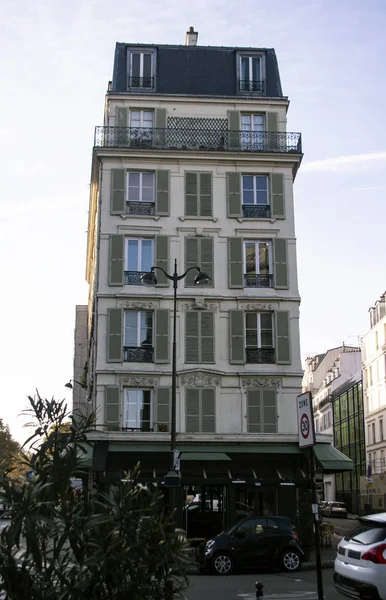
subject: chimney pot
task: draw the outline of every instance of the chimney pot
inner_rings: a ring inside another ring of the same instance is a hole
[[[198,32],[195,32],[193,26],[190,26],[189,31],[186,32],[186,36],[185,45],[188,46],[196,46],[197,44],[198,36]]]

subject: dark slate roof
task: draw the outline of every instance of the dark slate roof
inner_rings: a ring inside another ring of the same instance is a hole
[[[266,70],[264,95],[268,97],[283,97],[278,66],[274,49],[227,47],[154,45],[117,43],[116,46],[112,87],[111,92],[130,92],[127,87],[128,72],[127,65],[128,49],[139,50],[143,48],[156,50],[156,90],[145,92],[149,94],[188,95],[233,97],[243,95],[238,90],[236,64],[236,52],[262,52],[265,56]]]

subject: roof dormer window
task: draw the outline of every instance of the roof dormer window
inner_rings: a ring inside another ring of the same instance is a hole
[[[255,93],[264,93],[264,63],[263,56],[258,54],[243,54],[238,55],[238,74],[239,90],[240,92]]]
[[[128,72],[129,70],[128,85],[129,89],[148,90],[154,89],[155,85],[155,54],[154,50],[144,50],[129,50],[128,55]]]

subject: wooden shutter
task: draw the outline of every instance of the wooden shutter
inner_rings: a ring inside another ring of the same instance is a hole
[[[272,389],[260,389],[262,402],[261,402],[263,414],[263,422],[262,433],[277,433],[277,413],[276,390]]]
[[[212,173],[199,173],[199,216],[204,217],[212,217]]]
[[[200,238],[187,236],[185,239],[185,271],[192,267],[200,266],[200,249],[201,251],[200,242]],[[184,282],[186,287],[191,287],[195,285],[194,280],[197,274],[197,271],[193,270],[186,274]]]
[[[118,127],[124,127],[126,128],[128,124],[128,112],[127,108],[122,107],[118,107],[117,110],[117,114],[116,112],[117,119],[116,123]]]
[[[200,362],[199,359],[199,313],[196,311],[186,311],[185,328],[185,363],[196,363]]]
[[[155,431],[170,431],[170,425],[171,391],[170,387],[158,387],[155,392]]]
[[[128,112],[127,108],[119,107],[117,109],[116,118],[117,132],[114,140],[116,145],[124,147],[128,145],[128,128],[127,130],[128,122]]]
[[[156,215],[163,216],[168,216],[170,211],[169,206],[169,190],[170,172],[167,170],[156,170],[156,194],[155,211]]]
[[[111,234],[109,242],[109,285],[112,286],[118,285],[122,286],[124,283],[124,236],[117,234]]]
[[[228,238],[229,272],[229,288],[243,288],[244,286],[243,259],[242,248],[242,238]]]
[[[261,405],[260,390],[247,390],[247,424],[249,433],[262,433],[261,412]]]
[[[105,424],[109,430],[118,430],[120,425],[121,418],[120,399],[120,391],[119,386],[105,386]]]
[[[215,420],[215,388],[203,388],[200,390],[201,394],[201,433],[215,433],[216,429]]]
[[[107,311],[107,334],[108,338],[107,342],[107,362],[122,362],[123,346],[123,337],[122,333],[123,327],[123,311],[119,308],[109,308]]]
[[[240,145],[240,115],[239,111],[228,111],[228,139],[229,149],[238,149]]]
[[[186,172],[185,175],[185,216],[198,216],[198,173],[194,173]]]
[[[214,321],[214,313],[210,311],[203,311],[199,313],[199,331],[200,335],[199,340],[199,362],[204,363],[215,363],[215,344]]]
[[[163,235],[156,235],[155,238],[155,266],[162,268],[167,272],[169,267],[169,236]],[[162,287],[169,287],[169,281],[165,275],[158,268],[155,273],[157,280],[158,285]]]
[[[155,127],[158,129],[165,129],[166,127],[167,118],[166,113],[166,109],[162,108],[157,108],[155,111]]]
[[[291,364],[290,351],[290,328],[289,311],[278,311],[275,313],[276,319],[276,364]]]
[[[274,239],[273,247],[274,251],[274,288],[279,289],[288,289],[288,270],[287,247],[287,240],[283,238]]]
[[[266,131],[273,133],[274,132],[278,132],[278,113],[276,112],[270,112],[266,113]]]
[[[196,264],[201,268],[202,272],[206,273],[211,279],[210,283],[207,284],[206,287],[214,287],[214,255],[213,257],[214,249],[214,242],[213,238],[209,237],[203,237],[199,239],[199,262]],[[192,273],[194,274],[194,270]]]
[[[229,172],[227,174],[227,199],[228,217],[241,217],[241,176],[239,173]]]
[[[284,175],[280,173],[275,173],[271,175],[271,213],[272,217],[280,219],[284,219],[285,217],[284,186]]]
[[[159,309],[155,311],[155,338],[154,361],[156,363],[168,363],[170,359],[169,358],[169,310],[165,309]]]
[[[196,388],[186,388],[186,433],[195,433],[200,432],[200,390]]]
[[[244,322],[244,311],[240,310],[231,310],[229,313],[230,349],[229,355],[230,357],[229,363],[233,364],[245,364],[245,345]]]
[[[111,174],[111,191],[110,214],[121,214],[125,212],[125,189],[126,171],[123,169],[112,169]]]

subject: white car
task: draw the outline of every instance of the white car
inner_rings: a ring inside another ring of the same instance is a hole
[[[344,595],[354,598],[370,600],[386,600],[386,513],[379,513],[360,518],[360,524],[353,528],[339,543],[337,550],[337,555],[334,565],[334,583],[337,590]]]

